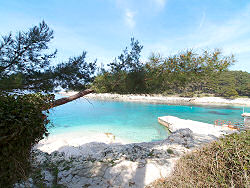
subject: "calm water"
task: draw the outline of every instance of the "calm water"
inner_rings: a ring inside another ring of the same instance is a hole
[[[168,132],[165,127],[161,125],[157,122],[157,117],[169,115],[180,117],[179,118],[195,120],[208,123],[212,123],[217,119],[236,121],[242,121],[241,112],[242,114],[242,107],[228,106],[219,107],[215,106],[189,106],[157,104],[140,103],[105,101],[90,100],[89,102],[84,99],[79,99],[79,100],[54,108],[50,114],[50,118],[55,126],[50,129],[51,134],[57,134],[74,131],[85,131],[87,135],[88,132],[95,133],[102,133],[109,132],[122,139],[134,142],[153,141],[165,139],[168,135]],[[250,112],[250,108],[245,108],[245,111]]]

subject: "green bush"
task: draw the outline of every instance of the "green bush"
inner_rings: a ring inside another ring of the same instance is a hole
[[[227,136],[217,141],[211,143],[207,145],[202,148],[187,154],[182,157],[177,163],[174,170],[173,174],[169,178],[161,179],[153,183],[150,187],[158,188],[162,187],[166,188],[179,187],[233,187],[242,188],[250,186],[249,182],[250,170],[250,152],[249,148],[250,144],[250,131],[244,131],[239,134],[237,133]]]
[[[194,93],[192,92],[185,92],[181,94],[180,93],[180,97],[191,97],[189,98],[194,97]]]
[[[235,98],[239,96],[238,93],[234,88],[230,87],[226,87],[224,88],[219,89],[221,90],[217,90],[217,92],[216,96],[218,96],[228,98]]]
[[[30,170],[30,157],[32,147],[40,140],[44,137],[48,135],[47,127],[46,127],[49,122],[47,118],[48,110],[42,111],[45,109],[49,109],[49,105],[53,103],[54,95],[31,94],[23,95],[14,95],[0,94],[0,163],[0,187],[6,187],[4,188],[12,187],[13,184],[21,180],[25,180],[29,176]]]

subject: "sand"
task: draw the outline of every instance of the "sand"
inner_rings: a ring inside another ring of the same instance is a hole
[[[94,133],[83,131],[85,132],[73,131],[75,132],[64,133],[60,134],[50,135],[46,138],[45,138],[38,143],[35,148],[47,153],[51,153],[55,151],[63,152],[69,155],[73,154],[77,151],[72,148],[77,147],[78,147],[88,144],[88,147],[89,148],[91,148],[91,145],[96,145],[96,143],[115,144],[127,144],[131,142],[127,141],[126,141],[116,137],[111,133]],[[88,150],[90,149],[87,149],[85,151],[86,154],[91,151]]]

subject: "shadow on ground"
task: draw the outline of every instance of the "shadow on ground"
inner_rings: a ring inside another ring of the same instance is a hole
[[[182,129],[171,134],[168,139],[161,141],[140,143],[128,144],[124,145],[120,144],[109,144],[94,142],[84,144],[77,147],[71,146],[65,146],[61,147],[55,152],[49,154],[37,149],[34,150],[35,155],[34,164],[34,172],[36,171],[31,178],[30,185],[36,185],[39,183],[47,187],[59,186],[72,188],[91,187],[144,187],[159,178],[167,177],[171,172],[176,161],[182,154],[203,143],[209,142],[215,138],[211,136],[204,137],[195,135],[188,129]]]

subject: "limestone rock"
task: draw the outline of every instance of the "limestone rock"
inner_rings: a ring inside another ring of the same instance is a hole
[[[128,144],[124,145],[120,144],[114,144],[94,143],[86,145],[82,147],[74,147],[73,150],[79,150],[71,155],[68,153],[64,153],[62,149],[61,152],[54,152],[50,154],[45,153],[38,150],[34,150],[35,159],[33,163],[34,169],[40,169],[42,179],[38,180],[50,187],[56,186],[55,183],[63,186],[72,188],[85,187],[132,187],[137,188],[144,187],[159,178],[167,177],[172,171],[175,161],[183,154],[191,149],[198,144],[204,143],[204,137],[199,137],[193,133],[190,129],[181,129],[172,133],[167,139],[162,141]],[[26,186],[35,187],[34,184],[37,180],[32,178],[28,181],[21,184],[16,184],[15,187],[28,187]],[[84,153],[86,148],[88,152]],[[68,147],[66,151],[70,151]]]

